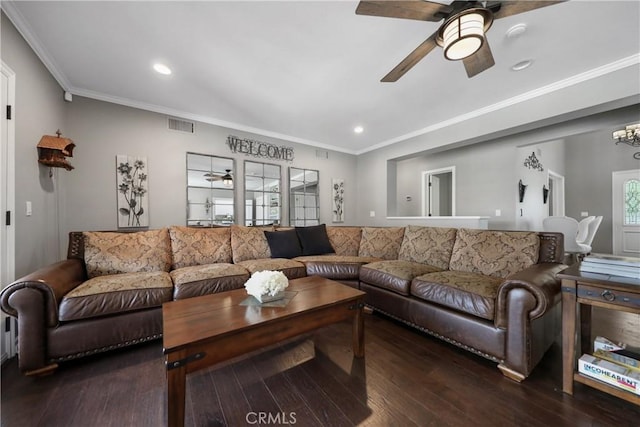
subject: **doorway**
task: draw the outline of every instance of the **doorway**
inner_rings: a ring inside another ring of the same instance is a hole
[[[548,172],[548,187],[549,191],[548,196],[549,216],[565,216],[565,177],[550,170]]]
[[[2,288],[14,280],[15,270],[15,221],[14,217],[15,209],[15,183],[14,179],[15,161],[15,117],[9,117],[9,113],[13,116],[12,111],[6,107],[15,105],[15,74],[3,61],[0,69],[1,83],[0,89],[2,117],[0,121],[0,210],[2,223],[0,227],[0,284]],[[15,339],[13,333],[15,329],[11,324],[12,320],[3,313],[0,313],[0,326],[2,330],[0,337],[0,353],[3,362],[15,355]]]
[[[623,256],[640,257],[640,169],[620,171],[612,172],[612,191],[613,207],[612,211],[613,241],[613,254]]]
[[[455,216],[455,166],[448,167],[422,172],[422,216]]]

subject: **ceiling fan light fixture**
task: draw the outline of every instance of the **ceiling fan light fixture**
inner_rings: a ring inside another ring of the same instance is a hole
[[[231,175],[230,174],[231,170],[229,169],[225,169],[226,173],[222,178],[222,182],[223,186],[227,187],[231,187],[233,184],[233,179]]]
[[[484,42],[485,22],[485,15],[477,11],[468,12],[457,15],[444,24],[442,35],[445,58],[449,60],[461,60],[473,54],[482,47]]]

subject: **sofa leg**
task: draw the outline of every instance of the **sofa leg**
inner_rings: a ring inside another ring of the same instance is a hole
[[[24,374],[27,376],[35,376],[37,377],[50,375],[54,373],[58,367],[58,364],[54,363],[38,369],[27,371]]]
[[[499,370],[500,369],[504,376],[519,383],[523,381],[526,377],[524,375],[511,369],[507,367],[501,363],[501,364],[498,365]]]

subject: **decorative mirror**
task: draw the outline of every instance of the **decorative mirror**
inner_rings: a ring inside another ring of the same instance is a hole
[[[314,170],[289,167],[289,183],[290,195],[289,199],[290,207],[290,226],[300,226],[319,225],[319,171]]]
[[[244,161],[245,179],[245,226],[279,225],[281,222],[281,169],[279,165],[258,162]]]
[[[192,226],[210,227],[215,226],[227,226],[235,223],[234,177],[233,179],[234,163],[233,159],[203,154],[187,153],[187,225]]]

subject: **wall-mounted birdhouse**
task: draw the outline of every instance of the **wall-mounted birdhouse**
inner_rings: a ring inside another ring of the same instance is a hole
[[[66,160],[66,157],[72,157],[75,145],[71,139],[67,138],[62,138],[60,130],[56,131],[57,136],[45,135],[43,136],[37,146],[39,159],[38,162],[50,167],[62,167],[69,171],[75,168]]]

